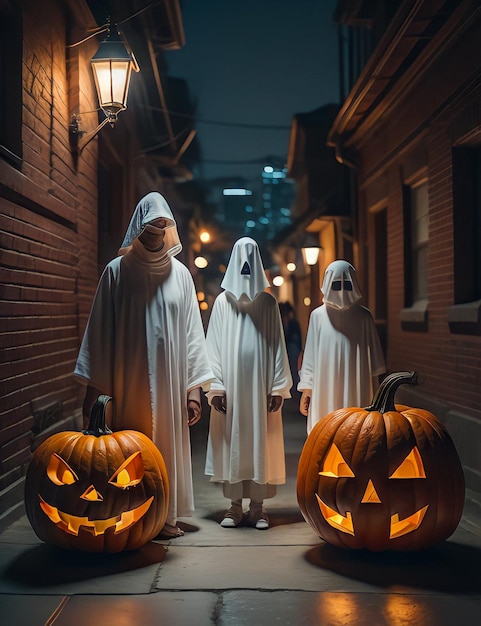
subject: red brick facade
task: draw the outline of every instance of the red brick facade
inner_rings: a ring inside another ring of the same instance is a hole
[[[388,29],[392,39],[383,38],[373,52],[365,69],[352,89],[331,131],[330,141],[340,153],[347,151],[355,156],[357,178],[359,265],[370,307],[381,327],[385,328],[388,371],[415,370],[419,373],[419,385],[414,391],[403,389],[399,395],[410,403],[433,410],[447,423],[456,440],[465,468],[468,486],[480,491],[481,460],[481,361],[480,302],[456,299],[456,282],[464,280],[454,258],[462,259],[464,241],[455,239],[456,214],[465,208],[454,199],[453,150],[458,146],[481,147],[481,111],[478,104],[481,92],[480,57],[470,52],[478,47],[481,36],[481,19],[478,3],[458,2],[448,12],[440,1],[430,3],[430,12],[424,16],[421,5],[409,12],[410,2],[402,2]],[[428,291],[427,303],[409,301],[407,255],[406,190],[423,181],[428,185],[428,247],[426,268]],[[383,280],[376,264],[379,248],[385,246],[386,272]],[[379,293],[385,293],[387,316],[379,310]],[[376,229],[376,220],[385,212],[385,233]],[[481,219],[481,197],[477,197],[477,216],[478,226]],[[470,183],[479,187],[479,179]]]
[[[96,149],[93,143],[87,159],[75,166],[70,149],[68,128],[70,120],[69,87],[69,63],[67,59],[67,34],[74,24],[75,16],[65,17],[66,4],[50,0],[46,2],[24,2],[20,21],[23,44],[21,105],[22,109],[21,160],[13,164],[0,158],[0,266],[1,346],[0,369],[2,383],[0,417],[0,498],[2,514],[8,518],[23,501],[23,478],[36,437],[46,436],[52,429],[72,428],[78,407],[78,387],[73,380],[72,372],[79,344],[79,313],[87,313],[97,281],[96,254],[97,210]],[[86,91],[79,95],[83,105],[94,109],[92,85],[87,83]],[[75,51],[79,65],[85,64],[95,42]]]

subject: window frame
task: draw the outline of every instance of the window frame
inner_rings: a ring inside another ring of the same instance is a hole
[[[429,305],[428,290],[429,285],[428,264],[429,236],[429,181],[427,175],[423,174],[404,182],[403,187],[404,251],[404,307],[400,313],[401,326],[404,330],[427,331],[428,327],[428,309]],[[421,204],[416,204],[414,192],[422,186],[426,186],[426,213],[417,215],[417,208],[422,208]],[[416,227],[424,217],[427,221],[425,239],[418,240],[417,235],[421,230]],[[420,272],[421,266],[417,261],[421,251],[425,251],[425,258],[424,271]],[[425,283],[425,290],[421,290],[420,283]]]
[[[453,210],[453,242],[454,304],[447,309],[448,325],[452,333],[481,335],[481,168],[481,141],[475,141],[471,140],[455,144],[452,149],[452,188]]]

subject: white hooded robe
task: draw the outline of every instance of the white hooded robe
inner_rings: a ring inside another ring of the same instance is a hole
[[[192,278],[188,269],[174,257],[181,249],[173,216],[164,198],[159,193],[151,193],[141,200],[134,213],[121,249],[124,255],[116,258],[107,265],[100,279],[74,372],[79,381],[99,389],[113,398],[114,410],[113,430],[133,429],[150,436],[161,452],[167,467],[170,489],[168,521],[192,514],[194,507],[187,402],[188,391],[200,386],[207,388],[213,377],[206,354],[204,333]],[[168,218],[169,222],[165,231],[164,246],[159,252],[149,253],[137,238],[146,224],[160,217]]]
[[[246,236],[235,243],[222,285],[226,290],[216,298],[209,321],[206,341],[209,358],[215,378],[207,395],[210,401],[215,395],[226,395],[226,415],[212,407],[205,472],[212,481],[234,483],[250,481],[263,485],[277,485],[285,483],[285,463],[282,418],[282,410],[267,413],[268,395],[275,395],[289,399],[292,382],[280,315],[276,299],[263,290],[268,286],[257,243]],[[241,273],[247,262],[249,273]]]
[[[324,296],[324,303],[313,311],[310,317],[298,387],[298,390],[311,394],[307,423],[307,433],[323,417],[336,409],[348,407],[365,407],[369,405],[374,392],[373,377],[380,375],[386,371],[384,358],[377,330],[369,309],[359,304],[358,300],[362,297],[355,275],[355,270],[348,262],[339,260],[330,264],[326,270],[321,290]]]

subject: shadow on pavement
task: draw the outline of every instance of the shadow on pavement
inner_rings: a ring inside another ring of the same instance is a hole
[[[150,542],[138,550],[113,554],[101,553],[89,553],[65,550],[44,544],[25,551],[14,560],[4,572],[3,576],[21,584],[46,587],[117,574],[161,563],[167,552],[167,548],[160,544]]]
[[[449,593],[479,593],[481,589],[481,549],[452,542],[446,542],[436,547],[422,552],[384,552],[380,553],[361,550],[346,550],[324,543],[309,550],[305,553],[306,560],[317,566],[350,578],[383,588],[405,586],[409,588],[427,589]]]

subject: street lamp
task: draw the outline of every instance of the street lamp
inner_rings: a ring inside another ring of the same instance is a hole
[[[108,36],[100,45],[96,53],[90,60],[100,107],[105,115],[105,119],[91,132],[80,129],[80,114],[73,114],[70,126],[70,133],[71,141],[74,151],[80,153],[90,141],[94,138],[104,125],[108,123],[113,127],[117,120],[118,113],[127,108],[127,98],[132,70],[140,71],[134,56],[130,53],[118,32],[112,32],[109,27]],[[79,146],[79,140],[86,134],[82,146]]]
[[[302,252],[305,263],[310,266],[316,265],[318,261],[320,252],[323,248],[319,243],[317,234],[313,233],[307,233],[304,240],[302,247]]]

